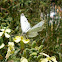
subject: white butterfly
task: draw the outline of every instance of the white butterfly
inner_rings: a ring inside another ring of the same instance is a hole
[[[51,18],[55,18],[53,17],[58,13],[54,12],[51,12],[50,15]]]
[[[21,25],[22,33],[27,33],[28,38],[29,37],[33,37],[37,36],[39,31],[42,31],[43,27],[44,28],[43,24],[44,26],[44,21],[42,21],[37,24],[31,28],[30,24],[27,19],[24,15],[23,12],[20,17],[20,21]]]

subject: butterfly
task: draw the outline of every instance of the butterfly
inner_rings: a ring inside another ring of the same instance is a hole
[[[43,31],[42,30],[44,27],[44,21],[39,22],[39,23],[32,27],[31,28],[30,24],[24,14],[22,13],[20,17],[20,20],[22,32],[23,33],[27,34],[27,36],[33,38],[31,37],[36,37],[37,36],[39,31]]]
[[[50,15],[51,18],[55,18],[53,17],[58,13],[54,12],[51,12]]]

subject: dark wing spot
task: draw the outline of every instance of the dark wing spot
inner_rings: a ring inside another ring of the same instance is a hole
[[[51,62],[54,62],[52,59]]]

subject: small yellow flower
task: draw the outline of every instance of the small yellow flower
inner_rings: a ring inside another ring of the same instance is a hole
[[[10,37],[10,35],[6,33],[5,32],[5,37],[8,38]]]
[[[57,62],[55,57],[54,56],[50,57],[50,56],[44,53],[39,53],[42,55],[46,56],[46,58],[42,58],[38,61],[41,62],[47,62],[50,61],[48,62],[54,61],[52,62]]]
[[[52,62],[57,62],[55,57],[53,56],[51,57],[49,57],[40,59],[40,61],[38,62],[47,62],[50,61],[48,62],[54,61]]]
[[[28,62],[28,60],[26,58],[22,57],[20,61],[21,62]]]
[[[0,32],[0,36],[4,35],[3,34],[3,32]]]
[[[8,42],[8,46],[10,47],[14,47],[14,42]]]
[[[51,58],[52,61],[57,62],[55,57],[53,55]]]
[[[40,53],[40,54],[45,56],[48,57],[50,56],[44,53]]]
[[[28,39],[26,39],[22,36],[17,36],[14,38],[12,39],[17,43],[21,41],[26,44],[27,43],[31,41]]]
[[[6,32],[10,33],[11,31],[11,29],[6,29]]]
[[[31,41],[28,39],[24,39],[22,40],[25,44],[29,42]]]
[[[14,42],[8,42],[8,50],[6,55],[6,59],[8,59],[10,55],[12,55],[13,54],[15,49],[14,48]]]
[[[0,32],[0,36],[2,36],[4,34],[6,38],[9,38],[10,36],[11,35],[7,34],[11,32],[11,29],[9,29],[3,28],[5,29],[0,29],[0,31],[3,31],[1,32]]]
[[[17,36],[14,38],[12,39],[17,43],[21,41],[23,37],[21,36]]]
[[[47,62],[49,61],[45,58],[46,59],[42,58],[41,58],[39,62]]]
[[[5,45],[3,42],[0,46],[0,49],[4,47]]]

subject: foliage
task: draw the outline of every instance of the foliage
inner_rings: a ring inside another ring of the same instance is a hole
[[[5,37],[5,32],[1,37],[1,33],[0,35],[0,45],[1,47],[2,43],[6,44],[1,48],[3,49],[0,49],[0,61],[3,62],[20,62],[21,58],[23,58],[27,61],[28,60],[30,62],[37,62],[41,60],[43,58],[47,58],[41,54],[39,53],[43,53],[42,52],[47,54],[48,55],[52,57],[53,56],[57,57],[54,59],[58,59],[56,60],[60,62],[62,61],[62,41],[61,43],[62,39],[62,18],[60,18],[60,16],[62,17],[62,12],[61,7],[62,9],[61,5],[62,7],[62,0],[58,0],[58,1],[55,0],[55,4],[54,3],[54,2],[49,1],[51,0],[46,1],[48,0],[0,0],[0,29],[1,29],[5,29],[3,28],[6,27],[5,30],[8,28],[12,29],[11,30],[11,32],[10,33],[6,33],[10,35],[10,37],[9,38]],[[41,31],[43,32],[39,32],[39,35],[33,38],[30,38],[28,40],[30,39],[30,42],[25,44],[26,43],[21,42],[21,41],[16,43],[16,41],[15,43],[14,41],[14,37],[16,36],[20,36],[22,32],[20,26],[20,17],[21,13],[24,13],[27,18],[31,24],[31,26],[33,26],[39,22],[39,21],[44,20],[45,20],[45,29]],[[53,18],[55,19],[50,18],[50,12],[52,8],[54,12],[57,12],[57,15]],[[7,60],[6,58],[5,58],[9,48],[9,50],[12,50],[9,52],[11,52],[11,55],[9,54],[10,55]],[[9,42],[14,42],[14,47],[13,45],[14,48],[12,48],[8,46],[8,44]],[[53,20],[52,24],[51,22],[50,24],[50,20]],[[43,14],[42,18],[41,15],[40,17],[41,13],[43,13]],[[53,7],[55,5],[55,9]],[[58,17],[56,20],[56,16]],[[49,16],[46,15],[49,14]],[[0,31],[1,32],[3,31],[0,30]],[[57,11],[58,8],[58,13]],[[11,51],[13,51],[12,53]],[[51,5],[52,3],[52,6]]]

